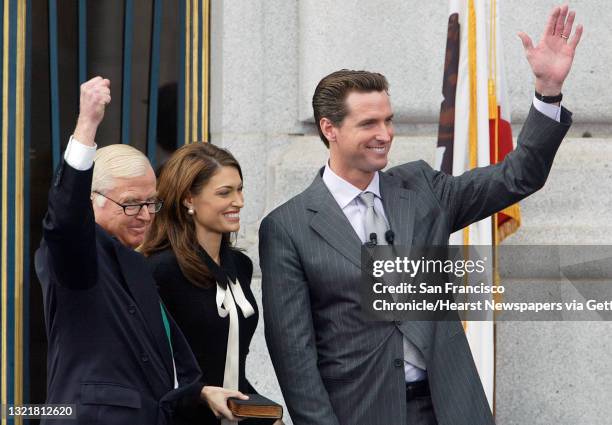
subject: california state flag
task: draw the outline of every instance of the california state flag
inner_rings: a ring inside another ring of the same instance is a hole
[[[443,88],[443,101],[441,107],[436,164],[437,168],[449,174],[459,175],[472,168],[485,166],[501,161],[513,148],[510,120],[510,112],[503,63],[503,50],[501,45],[497,0],[450,0],[450,5]],[[489,254],[480,251],[480,255],[489,255],[494,258],[494,248],[503,238],[516,231],[520,224],[520,213],[518,203],[491,217],[487,218],[453,234],[448,243],[452,245],[483,245],[491,247]],[[465,322],[464,327],[481,380],[491,407],[493,410],[494,396],[495,370],[494,324],[491,316],[489,321]],[[494,276],[489,276],[489,282],[493,282]]]

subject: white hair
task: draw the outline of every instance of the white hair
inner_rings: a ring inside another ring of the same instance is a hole
[[[113,144],[97,150],[94,162],[94,167],[91,191],[103,193],[113,189],[117,178],[128,178],[144,176],[148,170],[152,168],[148,159],[143,153],[131,146],[123,144]],[[102,207],[107,199],[98,196],[96,201],[98,206]]]

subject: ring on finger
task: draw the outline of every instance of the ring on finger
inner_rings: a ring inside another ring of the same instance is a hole
[[[568,38],[569,40],[569,36],[563,35],[565,34],[560,34],[560,37],[567,40]]]

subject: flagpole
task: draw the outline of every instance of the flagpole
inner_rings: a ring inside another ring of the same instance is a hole
[[[491,0],[490,9],[490,36],[489,41],[490,45],[489,66],[489,114],[494,120],[494,164],[499,163],[499,124],[500,114],[497,105],[497,80],[497,63],[496,38],[497,4],[496,0]],[[498,285],[498,245],[499,241],[498,234],[498,224],[499,214],[494,212],[492,221],[493,251],[493,274],[492,272],[493,285]],[[493,325],[493,372],[492,377],[493,381],[492,412],[494,419],[496,415],[496,365],[497,343],[497,329],[495,321],[495,313],[492,314]]]

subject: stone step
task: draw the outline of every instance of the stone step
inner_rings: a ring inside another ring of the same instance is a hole
[[[496,423],[501,425],[520,424],[546,425],[551,424],[609,424],[610,406],[608,399],[612,391],[612,373],[607,356],[601,353],[609,353],[612,348],[612,322],[499,322],[496,326]]]
[[[554,225],[545,225],[547,224],[538,225],[533,223],[537,220],[532,219],[532,215],[527,215],[523,210],[523,226],[514,234],[509,236],[503,243],[517,245],[605,245],[610,244],[612,232],[612,222],[602,226],[584,225],[580,225],[573,223],[558,223]]]
[[[526,224],[535,226],[584,227],[605,227],[611,223],[609,215],[612,210],[612,197],[605,195],[612,183],[612,169],[609,165],[612,159],[612,139],[586,139],[568,139],[562,144],[545,187],[539,192],[521,203]]]

